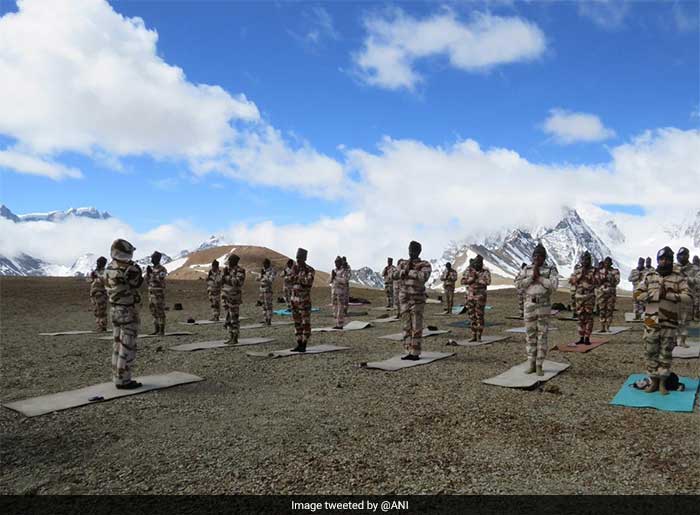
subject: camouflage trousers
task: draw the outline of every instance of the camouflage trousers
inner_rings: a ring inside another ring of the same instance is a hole
[[[292,290],[291,286],[285,285],[283,287],[283,294],[285,301],[287,305],[287,308],[291,310],[291,304]]]
[[[576,297],[575,290],[571,290],[570,293],[570,306],[573,314],[577,313],[577,301]]]
[[[612,323],[616,301],[616,295],[614,291],[602,291],[598,300],[599,315],[601,323],[608,327]]]
[[[455,290],[454,286],[450,287],[445,287],[444,289],[446,305],[446,312],[451,313],[453,308],[454,302],[454,290]]]
[[[518,291],[517,294],[518,297],[519,311],[521,318],[524,318],[524,308],[525,296],[524,291]]]
[[[636,318],[640,318],[643,316],[645,309],[645,305],[643,301],[634,299],[634,313]],[[635,288],[636,290],[636,285]]]
[[[273,291],[261,291],[260,294],[262,305],[264,318],[266,322],[270,322],[272,318],[273,310]]]
[[[345,317],[347,312],[349,300],[349,290],[347,289],[335,288],[332,302],[334,315],[336,320],[336,326],[344,327],[345,321]]]
[[[480,295],[467,295],[467,312],[470,322],[470,326],[473,334],[482,334],[484,327],[484,317],[487,298],[486,294]]]
[[[108,323],[108,316],[107,312],[108,306],[108,297],[106,291],[96,291],[91,294],[91,300],[96,323],[97,330],[101,332],[106,331]]]
[[[400,291],[400,287],[394,285],[393,291],[394,297],[394,307],[396,307],[397,311],[397,317],[401,315],[401,310]]]
[[[404,348],[408,353],[420,357],[422,344],[423,318],[425,303],[424,301],[417,301],[410,299],[402,299],[400,308],[403,327],[403,342]]]
[[[529,362],[534,362],[541,367],[546,357],[548,350],[548,330],[551,313],[551,304],[534,297],[524,299],[524,321],[526,333],[526,353]]]
[[[578,320],[578,333],[580,337],[590,337],[593,327],[593,310],[595,301],[595,297],[591,295],[588,297],[576,297],[576,313]]]
[[[393,282],[385,282],[384,288],[386,297],[387,299],[387,307],[390,308],[394,307],[394,291]]]
[[[221,290],[209,290],[208,295],[211,311],[211,318],[214,320],[219,320],[221,313]]]
[[[699,290],[695,292],[693,308],[693,319],[696,320],[700,320],[700,290]],[[700,280],[700,277],[698,277],[698,280]]]
[[[681,303],[678,316],[678,336],[688,337],[688,325],[692,318],[692,310],[693,308],[692,304],[687,304]]]
[[[149,288],[149,310],[155,322],[165,324],[165,297],[164,290],[162,289]]]
[[[118,385],[130,383],[132,375],[132,368],[136,357],[137,345],[137,338],[140,321],[139,314],[136,306],[131,306],[113,305],[111,310],[113,330],[112,374],[114,384]]]
[[[295,329],[296,342],[308,342],[311,334],[311,324],[310,320],[311,314],[311,300],[310,295],[305,295],[301,296],[293,295],[291,299],[292,305],[292,313]]]
[[[672,352],[676,344],[677,331],[674,329],[654,328],[646,325],[644,335],[645,351],[645,355],[647,363],[647,371],[650,377],[666,378],[670,373],[672,361]]]
[[[239,313],[240,315],[240,298],[236,298],[232,299],[225,296],[222,297],[225,313],[225,318],[224,327],[228,329],[230,339],[237,342],[239,334],[240,328]]]

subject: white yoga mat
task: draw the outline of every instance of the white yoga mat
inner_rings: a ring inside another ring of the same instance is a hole
[[[493,385],[514,388],[526,388],[534,386],[538,383],[547,381],[569,367],[571,364],[545,360],[543,366],[544,376],[537,376],[536,373],[526,374],[525,372],[528,368],[527,361],[515,366],[503,373],[491,378],[482,380],[483,383]]]
[[[422,352],[419,360],[404,360],[400,359],[405,355],[398,355],[383,361],[363,363],[360,367],[365,368],[378,369],[388,371],[396,371],[405,368],[409,368],[434,362],[435,361],[452,356],[456,353],[434,352]]]
[[[40,336],[49,336],[56,337],[54,336],[76,335],[93,334],[97,334],[96,332],[91,330],[83,331],[77,330],[79,331],[67,331],[63,332],[45,333],[39,333]]]
[[[436,299],[427,298],[425,302],[427,303],[425,304],[442,304],[442,302]]]
[[[187,336],[195,334],[191,332],[181,331],[178,332],[167,332],[163,335],[159,335],[141,334],[137,336],[138,339],[153,338],[167,337],[178,336]],[[108,336],[104,336],[97,338],[100,340],[113,340],[113,334]]]
[[[336,346],[332,345],[324,344],[320,345],[308,347],[304,353],[298,352],[294,352],[290,349],[267,352],[247,352],[246,354],[250,356],[261,357],[274,357],[272,358],[300,355],[318,354],[321,353],[345,350],[349,349],[349,347]]]
[[[226,347],[237,347],[255,345],[273,342],[276,338],[239,338],[237,345],[230,345],[225,342],[228,340],[221,340],[198,342],[186,344],[178,345],[170,348],[170,350],[187,352]]]
[[[596,335],[609,336],[618,334],[622,332],[627,331],[631,328],[628,327],[616,326],[610,326],[609,331],[604,333],[599,331],[592,331],[591,335]]]
[[[187,326],[200,325],[211,325],[222,324],[225,322],[222,320],[217,321],[207,320],[197,320],[194,322],[179,322],[179,324]]]
[[[178,385],[201,381],[202,377],[178,371],[165,374],[138,377],[134,379],[142,383],[142,387],[132,390],[119,390],[110,382],[94,385],[79,389],[22,400],[4,404],[8,408],[23,414],[28,417],[32,417],[44,414],[118,398],[142,393],[153,390],[167,388]],[[89,401],[88,398],[103,397],[97,401]]]
[[[380,311],[392,311],[396,309],[394,307],[388,308],[390,307],[373,307],[369,309]]]
[[[500,341],[508,340],[511,336],[506,335],[504,336],[482,336],[481,341],[477,342],[472,342],[465,340],[456,341],[456,345],[466,347],[476,347]]]
[[[689,359],[696,358],[700,358],[700,342],[688,341],[687,340],[688,348],[676,346],[673,350],[672,353],[673,358]]]
[[[446,334],[450,332],[449,330],[438,330],[434,331],[423,329],[422,337],[426,338],[437,335]],[[390,334],[390,335],[381,336],[378,338],[385,339],[396,341],[403,341],[404,337],[403,333]]]
[[[394,317],[386,317],[388,318],[383,318],[372,320],[369,322],[373,324],[378,324],[396,322],[397,322],[401,320]]]
[[[371,327],[371,323],[362,321],[352,321],[344,325],[342,329],[336,329],[332,327],[313,328],[311,332],[339,332],[348,331],[359,330]]]
[[[518,328],[513,328],[505,330],[505,332],[512,333],[523,334],[527,333],[525,327],[516,327]],[[548,328],[548,331],[554,331],[558,330],[558,328],[550,325]]]
[[[635,314],[633,313],[626,312],[624,315],[625,321],[629,323],[643,323],[644,319],[644,315],[639,319],[635,319]]]

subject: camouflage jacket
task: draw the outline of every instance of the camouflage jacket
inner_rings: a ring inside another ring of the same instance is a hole
[[[273,282],[276,275],[275,268],[270,267],[266,269],[265,268],[261,269],[260,275],[255,280],[260,283],[259,291],[263,293],[269,293],[273,292]]]
[[[640,270],[639,268],[635,268],[633,269],[632,269],[628,277],[628,281],[632,283],[635,287],[643,280],[644,272],[645,274],[645,269],[643,268]]]
[[[620,270],[613,267],[609,269],[603,267],[597,271],[597,280],[598,284],[602,291],[608,293],[612,293],[616,291],[616,288],[620,281]]]
[[[151,290],[165,289],[166,284],[165,279],[167,275],[167,269],[161,265],[159,265],[150,267],[150,273],[147,268],[146,278],[148,289]]]
[[[485,296],[487,291],[487,287],[491,284],[491,276],[489,268],[482,268],[482,270],[478,271],[474,268],[468,267],[463,274],[461,281],[461,285],[466,285],[468,297]]]
[[[220,267],[216,272],[212,268],[208,273],[206,281],[207,283],[207,288],[210,293],[217,294],[221,292],[222,286],[223,276],[223,272]]]
[[[551,295],[558,287],[558,271],[556,267],[543,264],[539,269],[540,274],[539,279],[535,281],[533,276],[535,267],[531,264],[521,271],[516,278],[516,288],[524,292],[526,298],[537,297],[545,302],[549,302]]]
[[[458,278],[458,274],[456,270],[452,268],[452,269],[444,271],[439,279],[443,282],[443,287],[448,288],[454,289],[456,282]]]
[[[569,284],[575,288],[575,293],[577,298],[592,298],[595,294],[595,290],[598,285],[596,271],[596,269],[592,267],[585,269],[581,266],[575,268],[573,273],[569,279]]]
[[[290,274],[293,295],[297,297],[305,296],[309,296],[314,282],[315,274],[315,270],[307,264],[299,265],[295,263]]]
[[[282,273],[283,282],[285,287],[290,288],[292,287],[292,275],[293,267],[285,267]]]
[[[100,270],[96,269],[91,272],[87,278],[87,281],[90,282],[90,295],[106,292],[106,269]]]
[[[344,291],[349,289],[350,271],[349,269],[342,267],[339,269],[334,269],[331,274],[331,287],[336,291]]]
[[[698,284],[697,284],[700,279],[696,275],[696,269],[692,262],[689,262],[685,265],[676,264],[681,272],[686,278],[688,282],[689,289],[691,293],[691,296],[694,296],[697,288]]]
[[[432,268],[429,262],[423,260],[401,259],[397,264],[396,271],[392,272],[394,281],[398,281],[400,288],[400,298],[415,301],[425,301],[426,297],[426,290],[425,285],[431,274]]]
[[[116,260],[112,260],[107,267],[105,271],[106,283],[106,287],[109,297],[109,301],[112,305],[131,306],[139,303],[141,299],[138,289],[143,283],[142,269],[133,261],[125,262]]]
[[[242,297],[242,290],[245,280],[246,270],[236,265],[232,268],[225,266],[222,273],[222,291],[224,296],[231,300],[240,302]]]
[[[397,270],[395,266],[392,264],[393,265],[388,265],[383,269],[382,274],[382,275],[385,285],[393,283],[394,280],[393,275],[396,270]]]
[[[655,270],[648,272],[641,283],[634,291],[634,299],[645,303],[645,326],[650,329],[660,328],[665,329],[676,329],[678,325],[680,307],[682,303],[688,303],[690,299],[689,288],[687,278],[681,273],[680,268],[674,265],[672,273],[664,277]],[[665,290],[665,296],[661,299],[661,291],[662,285]]]

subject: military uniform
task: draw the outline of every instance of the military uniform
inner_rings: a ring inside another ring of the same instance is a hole
[[[427,299],[425,284],[429,278],[432,271],[431,263],[419,259],[401,259],[393,276],[395,280],[399,279],[400,287],[400,313],[403,324],[403,342],[405,350],[412,356],[420,356],[422,343],[423,319],[426,297]]]
[[[571,311],[573,316],[576,317],[577,309],[576,293],[576,289],[575,285],[570,284],[569,287]],[[573,274],[575,274],[582,266],[578,263],[574,267]]]
[[[684,265],[676,264],[681,274],[686,278],[688,285],[690,297],[680,304],[678,327],[678,335],[683,345],[688,335],[688,325],[693,317],[694,299],[696,287],[696,282],[698,279],[695,275],[695,268],[690,261]]]
[[[466,297],[467,310],[471,321],[470,325],[473,336],[478,340],[483,332],[485,307],[487,299],[487,286],[491,284],[491,275],[489,269],[485,268],[478,270],[470,267],[464,273],[461,283],[467,286]]]
[[[151,272],[147,274],[146,278],[148,287],[149,299],[149,309],[152,316],[157,327],[157,332],[164,334],[166,318],[165,311],[165,293],[167,270],[165,267],[159,264],[151,267]]]
[[[90,282],[90,297],[93,308],[97,331],[104,332],[107,330],[108,320],[107,307],[108,309],[108,297],[106,289],[106,269],[95,269],[90,274],[87,280]]]
[[[453,268],[446,270],[441,275],[440,279],[443,283],[443,285],[446,301],[446,313],[452,313],[453,306],[454,302],[454,298],[455,284],[458,278],[457,271]]]
[[[287,305],[287,309],[291,309],[291,304],[292,290],[293,284],[291,276],[292,272],[292,266],[286,266],[282,272],[283,284],[283,294],[285,301]]]
[[[525,291],[520,285],[520,281],[521,281],[525,272],[525,268],[521,268],[521,269],[518,273],[514,279],[514,283],[516,290],[518,300],[519,312],[520,318],[524,318],[524,311]]]
[[[114,384],[120,386],[131,383],[132,369],[136,357],[138,332],[140,321],[138,308],[141,298],[138,289],[143,282],[142,269],[132,261],[114,260],[110,262],[105,271],[106,287],[111,307],[111,314],[113,329],[113,337],[112,372]]]
[[[612,266],[608,269],[602,267],[597,272],[597,282],[599,286],[599,300],[598,305],[602,331],[607,332],[612,322],[613,318],[616,300],[616,288],[620,281],[620,271]]]
[[[208,273],[207,278],[207,291],[211,309],[211,321],[217,321],[220,319],[221,305],[221,293],[223,276],[223,272],[221,268],[215,270],[211,269]]]
[[[637,268],[632,269],[628,277],[628,281],[632,283],[634,292],[642,282],[645,271],[643,267],[641,269],[637,267]],[[644,311],[644,306],[643,302],[639,299],[634,298],[634,313],[636,319],[640,319]]]
[[[226,317],[224,327],[228,328],[229,334],[229,341],[234,344],[238,343],[240,327],[239,317],[240,313],[240,306],[242,302],[242,289],[245,281],[246,273],[245,269],[237,265],[232,266],[224,266],[222,276],[222,296],[223,306],[226,313]]]
[[[695,257],[693,264],[695,276],[695,287],[693,293],[693,320],[700,320],[700,262],[696,262]]]
[[[597,284],[597,277],[595,268],[591,266],[585,269],[582,267],[576,268],[569,280],[569,284],[574,285],[576,294],[576,313],[578,320],[578,333],[581,338],[590,338],[593,327],[593,312],[595,301],[595,291]]]
[[[331,279],[333,298],[332,304],[336,321],[336,327],[343,327],[345,323],[345,318],[349,301],[349,288],[350,270],[342,266],[333,270]]]
[[[313,285],[315,274],[315,270],[305,263],[301,265],[296,262],[292,268],[291,278],[292,284],[292,312],[295,328],[295,335],[297,342],[305,349],[311,334],[311,324],[310,320],[312,303],[311,296],[311,290]]]
[[[518,274],[516,287],[524,292],[524,320],[526,332],[526,352],[529,363],[541,368],[548,352],[548,330],[551,313],[551,295],[558,287],[558,272],[556,267],[545,264],[539,267],[540,278],[535,282],[533,275],[535,266],[530,264]]]
[[[663,380],[669,375],[672,361],[672,351],[676,344],[681,307],[682,303],[689,301],[689,288],[687,279],[681,272],[680,268],[673,266],[672,272],[664,277],[655,270],[648,272],[639,286],[634,292],[634,298],[642,300],[646,305],[645,309],[644,330],[645,353],[647,362],[647,370],[650,377]],[[662,284],[666,292],[665,298],[660,299],[660,292]]]
[[[394,282],[393,275],[397,268],[393,265],[388,265],[383,269],[382,274],[384,285],[385,294],[387,299],[387,308],[391,308],[394,307]]]
[[[269,268],[261,270],[260,277],[256,280],[261,283],[259,288],[264,317],[266,324],[271,325],[272,314],[273,310],[273,282],[276,274],[274,269],[270,266]]]

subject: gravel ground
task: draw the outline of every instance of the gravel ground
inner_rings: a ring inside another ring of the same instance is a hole
[[[279,341],[261,346],[182,353],[166,350],[171,345],[225,337],[222,327],[204,326],[189,329],[196,335],[140,341],[136,375],[184,371],[203,376],[206,381],[32,418],[0,409],[2,479],[0,493],[79,494],[172,493],[213,494],[395,494],[440,493],[497,494],[651,494],[700,492],[700,413],[669,413],[607,405],[629,374],[644,370],[641,331],[612,336],[609,343],[587,354],[550,352],[550,359],[569,362],[573,365],[542,388],[528,391],[489,386],[479,382],[525,360],[523,336],[479,348],[445,347],[448,337],[466,337],[466,330],[444,326],[465,316],[438,317],[441,306],[427,305],[427,323],[452,330],[452,334],[424,340],[424,349],[455,351],[455,357],[396,373],[359,369],[359,362],[383,359],[401,353],[401,344],[376,337],[401,330],[396,322],[346,334],[329,333],[313,334],[311,342],[349,345],[351,350],[314,356],[273,359],[247,357],[245,351],[287,348],[294,344],[291,326],[248,330],[242,336],[275,336]],[[73,279],[0,279],[2,402],[6,402],[80,387],[110,380],[111,342],[95,340],[94,336],[38,337],[37,332],[93,328],[86,283]],[[182,329],[175,321],[208,316],[208,305],[201,281],[171,281],[167,295],[168,305],[181,301],[186,311],[168,311],[169,330]],[[513,289],[490,292],[487,320],[501,324],[487,329],[489,335],[521,323],[503,318],[517,309]],[[313,326],[331,325],[328,290],[313,293],[323,312],[312,317]],[[550,345],[575,338],[575,322],[553,321],[561,330],[550,334]],[[699,360],[677,360],[673,366],[678,375],[699,376]],[[255,322],[261,317],[252,288],[241,311]],[[353,293],[382,306],[383,292],[356,289]],[[623,326],[622,313],[631,309],[630,299],[621,299],[614,323]],[[150,314],[143,308],[143,330],[151,331]],[[554,301],[566,302],[568,296],[560,292]],[[379,312],[368,315],[351,319],[369,320]]]

